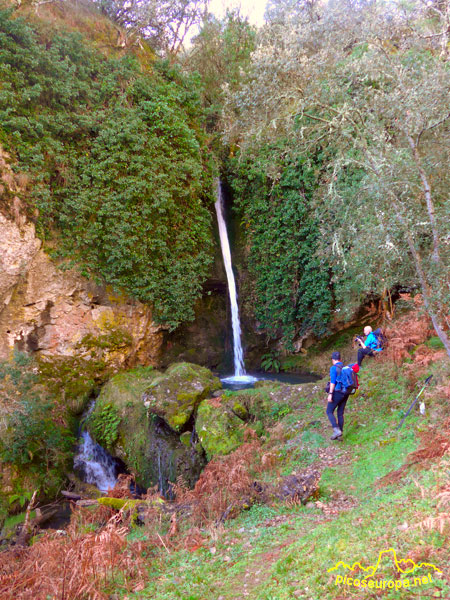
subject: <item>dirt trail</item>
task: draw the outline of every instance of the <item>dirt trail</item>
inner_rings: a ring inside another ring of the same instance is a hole
[[[273,574],[273,567],[280,558],[284,550],[299,540],[303,533],[307,533],[322,523],[336,519],[341,512],[352,509],[358,504],[358,500],[340,490],[336,490],[328,501],[316,500],[311,502],[321,510],[321,514],[302,514],[296,513],[279,515],[261,522],[257,527],[263,528],[285,525],[291,525],[291,529],[296,531],[295,535],[289,536],[280,543],[276,544],[267,551],[248,558],[245,570],[234,579],[233,592],[217,596],[219,600],[242,600],[246,598],[256,599],[255,592],[264,582],[277,583],[276,578]],[[350,449],[334,444],[317,450],[318,458],[314,463],[297,473],[307,474],[309,470],[319,469],[323,472],[324,468],[350,465],[352,461],[352,453]],[[302,526],[299,530],[295,525],[295,521],[302,521]],[[298,597],[302,597],[301,582],[298,582],[299,588],[299,593]],[[298,583],[293,579],[292,584]],[[249,549],[251,544],[247,542]]]

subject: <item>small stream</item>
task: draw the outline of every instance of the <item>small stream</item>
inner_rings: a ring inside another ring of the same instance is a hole
[[[191,445],[187,447],[180,441],[179,434],[175,433],[162,419],[156,417],[148,423],[148,442],[140,474],[147,487],[153,484],[157,485],[159,493],[170,499],[172,495],[171,482],[175,482],[178,475],[182,474],[188,485],[194,485],[206,463],[206,459],[203,452],[195,449],[198,439],[195,433],[195,428],[192,423]],[[112,456],[93,439],[86,427],[86,420],[95,406],[94,401],[83,416],[80,427],[80,435],[74,459],[74,471],[83,482],[94,485],[102,492],[106,492],[115,486],[119,474],[126,472],[126,467],[123,462]],[[135,491],[141,490],[144,494],[146,490],[137,485]]]
[[[117,478],[119,468],[116,460],[110,456],[108,452],[93,440],[88,431],[84,429],[81,434],[74,460],[74,470],[79,474],[81,479],[86,483],[95,485],[101,492],[106,492],[110,489],[114,488]]]
[[[122,470],[117,459],[113,458],[104,448],[94,441],[86,427],[86,420],[92,412],[95,406],[95,401],[92,401],[81,418],[79,439],[74,458],[74,469],[82,481],[86,483],[95,485],[101,492],[106,492],[110,489],[114,488],[118,475]]]

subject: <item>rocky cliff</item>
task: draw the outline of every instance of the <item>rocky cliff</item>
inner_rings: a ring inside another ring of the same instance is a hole
[[[42,240],[37,237],[34,224],[25,214],[22,206],[27,178],[14,173],[9,162],[9,156],[0,149],[0,358],[7,358],[14,348],[49,355],[69,356],[80,352],[79,343],[88,336],[92,344],[97,339],[104,348],[107,361],[118,367],[140,364],[158,364],[163,335],[162,327],[155,324],[149,307],[83,277],[73,270],[63,270],[52,260],[44,249]],[[118,342],[114,344],[103,343],[107,337],[111,340],[115,335]]]

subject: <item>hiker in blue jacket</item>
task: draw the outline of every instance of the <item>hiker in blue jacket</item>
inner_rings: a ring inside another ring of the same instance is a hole
[[[360,367],[365,356],[374,356],[374,353],[382,350],[382,349],[377,338],[374,334],[370,326],[366,326],[364,329],[364,334],[367,338],[363,341],[359,336],[357,339],[360,346],[358,350],[357,359],[357,363]]]
[[[331,425],[333,428],[333,434],[330,439],[334,439],[342,438],[344,422],[344,412],[349,394],[342,390],[342,383],[339,381],[340,377],[340,373],[344,365],[341,361],[341,356],[339,351],[333,351],[331,357],[333,365],[330,368],[330,381],[326,412]],[[337,409],[337,422],[333,412]]]

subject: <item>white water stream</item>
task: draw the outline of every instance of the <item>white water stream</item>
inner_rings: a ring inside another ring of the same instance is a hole
[[[107,451],[94,441],[87,430],[83,429],[80,436],[76,453],[74,459],[74,469],[82,473],[82,479],[87,483],[95,485],[100,491],[105,492],[114,487],[117,479],[116,475],[117,471],[117,463],[107,452]],[[82,421],[82,425],[93,409],[96,402],[93,402],[86,413]]]
[[[234,376],[222,379],[229,382],[236,381],[248,382],[255,381],[257,379],[246,374],[244,363],[243,352],[241,341],[241,328],[240,324],[236,285],[232,265],[231,254],[226,225],[223,212],[223,200],[221,182],[217,179],[216,190],[216,198],[215,207],[217,216],[220,240],[225,269],[227,277],[231,308],[233,339],[234,363]]]
[[[117,467],[113,458],[98,444],[92,439],[88,431],[84,430],[81,434],[77,451],[74,461],[74,468],[83,473],[83,479],[86,483],[93,484],[100,490],[104,492],[115,487],[116,479],[116,473]]]

